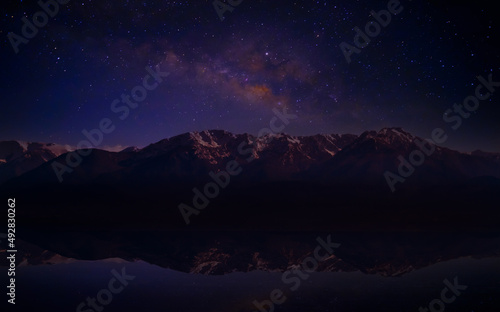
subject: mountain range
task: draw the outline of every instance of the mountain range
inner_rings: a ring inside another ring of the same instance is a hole
[[[361,134],[298,136],[275,134],[258,137],[247,134],[234,134],[221,130],[215,130],[187,133],[163,140],[142,148],[129,147],[120,152],[111,152],[98,149],[82,150],[81,162],[75,167],[69,165],[68,160],[80,156],[68,146],[10,141],[0,143],[0,195],[22,197],[26,204],[25,215],[27,224],[79,225],[88,224],[95,226],[138,226],[180,228],[185,226],[178,205],[194,206],[197,191],[205,195],[206,207],[193,217],[193,226],[203,228],[226,228],[241,227],[271,229],[323,228],[361,226],[416,227],[463,226],[496,227],[498,223],[491,216],[496,214],[500,190],[500,154],[481,152],[464,153],[437,146],[421,165],[415,167],[413,173],[395,186],[396,191],[392,193],[385,176],[387,171],[397,174],[402,157],[407,159],[412,151],[419,150],[418,141],[424,141],[399,128],[385,128],[378,131],[367,131]],[[205,186],[216,181],[213,176],[228,177],[227,186],[219,187],[217,196],[208,199]],[[67,167],[60,182],[54,168]],[[230,162],[235,166],[234,175],[224,174]],[[471,218],[478,222],[470,225]]]
[[[0,141],[0,184],[10,179],[36,168],[44,163],[72,150],[74,149],[67,145],[59,145],[51,143],[41,143],[17,141]]]

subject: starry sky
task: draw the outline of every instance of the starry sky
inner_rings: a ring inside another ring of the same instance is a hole
[[[298,115],[283,131],[293,135],[310,135],[318,133],[361,133],[366,130],[379,130],[384,127],[400,127],[414,134],[428,139],[433,128],[442,127],[450,137],[444,146],[464,151],[480,150],[500,152],[500,91],[493,94],[455,130],[443,121],[443,112],[474,93],[478,75],[500,81],[499,22],[494,2],[480,0],[468,3],[400,0],[403,10],[365,47],[348,62],[340,48],[342,41],[354,46],[355,26],[364,29],[366,24],[374,20],[369,11],[387,9],[388,1],[266,1],[244,0],[220,18],[211,1],[100,1],[84,0],[59,4],[59,11],[26,43],[20,43],[16,54],[9,39],[8,33],[22,34],[23,16],[31,21],[34,14],[42,9],[33,1],[4,1],[0,25],[2,73],[0,87],[0,140],[25,140],[75,145],[85,138],[81,130],[97,128],[101,119],[110,118],[116,130],[104,136],[102,146],[143,146],[185,132],[209,129],[221,129],[236,133],[257,134],[273,117],[273,107]],[[111,108],[112,102],[142,83],[147,66],[169,73],[155,89],[147,92],[146,100],[137,103],[123,120]]]

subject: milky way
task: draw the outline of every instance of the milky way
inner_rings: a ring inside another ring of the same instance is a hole
[[[5,5],[1,23],[2,94],[0,118],[0,140],[14,139],[76,145],[83,137],[82,130],[95,128],[103,117],[112,119],[117,130],[105,137],[103,145],[132,145],[141,146],[188,131],[211,129],[222,129],[237,133],[256,133],[270,121],[273,108],[285,107],[299,117],[284,130],[291,135],[308,135],[318,133],[359,133],[384,127],[402,127],[416,135],[428,137],[433,128],[442,127],[451,132],[446,146],[466,151],[477,149],[500,151],[499,125],[500,109],[500,92],[494,93],[454,132],[443,120],[443,113],[474,92],[478,76],[500,78],[498,22],[493,4],[483,1],[461,5],[454,2],[447,4],[402,0],[400,5],[402,9],[359,54],[352,54],[352,62],[348,63],[340,47],[343,42],[354,46],[355,27],[362,29],[375,19],[369,13],[387,9],[388,1],[264,1],[244,0],[231,11],[226,11],[222,22],[211,1],[118,1],[112,2],[84,1],[59,4],[59,9],[29,42],[20,44],[16,54],[8,37],[9,32],[22,36],[23,16],[29,21],[41,9],[35,2],[13,1]],[[112,101],[142,83],[146,65],[171,74],[121,121],[110,109]]]

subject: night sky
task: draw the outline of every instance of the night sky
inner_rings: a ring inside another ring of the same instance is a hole
[[[435,127],[443,128],[450,137],[445,146],[464,151],[479,149],[500,152],[500,90],[481,103],[479,107],[456,131],[443,121],[443,113],[474,93],[480,75],[500,81],[499,25],[498,12],[493,1],[474,1],[461,5],[452,0],[449,4],[401,0],[402,11],[359,53],[351,55],[352,61],[349,65],[339,46],[343,41],[353,46],[354,26],[364,29],[367,22],[374,21],[369,12],[387,9],[387,1],[266,1],[244,0],[221,21],[211,1],[96,1],[86,0],[59,5],[59,11],[27,44],[19,44],[17,55],[8,39],[9,31],[21,36],[22,16],[31,21],[34,13],[41,10],[35,1],[6,1],[3,5],[0,28],[2,73],[0,87],[0,140],[23,140],[75,145],[84,138],[81,130],[97,128],[102,118],[110,118],[117,129],[104,137],[103,146],[143,146],[185,132],[219,128],[236,133],[257,133],[261,128],[269,126],[273,108],[284,107],[298,116],[283,131],[293,135],[309,135],[319,133],[361,133],[366,130],[379,130],[384,127],[401,127],[415,135],[428,138]],[[122,120],[111,109],[112,102],[139,85],[148,73],[144,67],[156,67],[170,74]]]

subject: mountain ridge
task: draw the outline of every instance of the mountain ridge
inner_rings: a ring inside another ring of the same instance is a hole
[[[215,197],[203,195],[212,212],[200,214],[198,225],[212,227],[256,226],[266,228],[284,227],[329,228],[328,217],[334,218],[337,226],[366,226],[369,219],[397,228],[416,221],[416,227],[424,227],[429,218],[453,226],[468,226],[473,207],[479,206],[484,215],[494,215],[500,192],[500,161],[495,155],[478,153],[468,154],[437,146],[434,153],[429,156],[396,186],[396,192],[392,194],[385,177],[386,172],[400,174],[401,161],[419,147],[416,141],[424,141],[399,128],[384,128],[379,131],[367,131],[359,135],[334,135],[292,136],[284,134],[274,134],[257,138],[248,134],[237,135],[221,130],[186,133],[156,142],[141,149],[127,149],[115,153],[93,148],[88,156],[81,156],[81,162],[62,175],[63,181],[59,182],[54,167],[67,165],[67,156],[76,157],[78,150],[60,155],[3,183],[0,192],[9,196],[29,197],[25,217],[34,223],[53,222],[59,224],[92,222],[98,225],[123,223],[135,226],[185,227],[184,219],[179,212],[179,204],[194,206],[196,192],[206,194],[206,186],[210,184],[217,189]],[[495,218],[483,218],[476,213],[477,225],[496,226]],[[136,205],[147,207],[139,218],[135,214]],[[227,164],[233,164],[235,169],[232,175],[227,174]],[[249,215],[235,214],[234,207],[247,211]],[[301,216],[305,213],[315,215],[307,220]],[[428,226],[439,226],[434,221]]]

